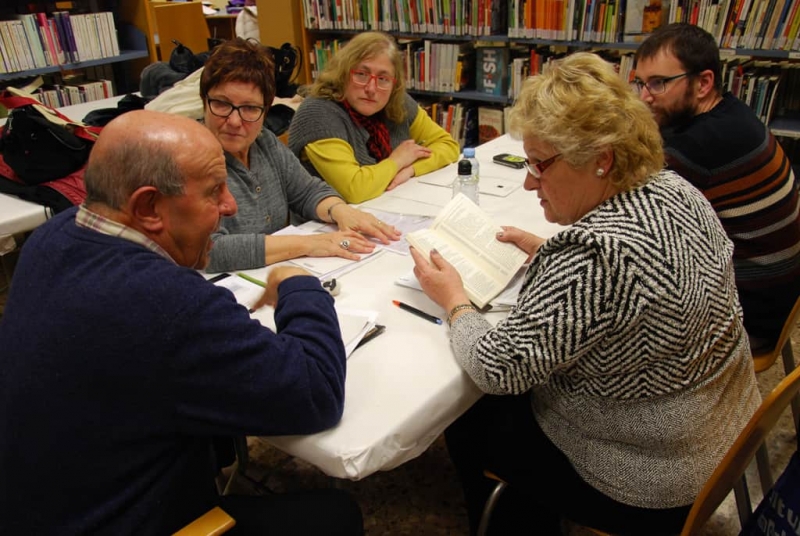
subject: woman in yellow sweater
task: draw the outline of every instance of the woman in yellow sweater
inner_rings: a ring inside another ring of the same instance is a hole
[[[359,203],[375,197],[417,176],[436,170],[455,161],[460,153],[458,143],[442,128],[431,119],[405,91],[402,56],[393,38],[381,32],[365,32],[353,38],[332,59],[325,70],[321,72],[294,116],[289,132],[289,146],[312,174],[321,177],[338,191],[348,203]]]

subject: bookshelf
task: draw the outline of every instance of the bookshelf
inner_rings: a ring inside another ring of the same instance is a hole
[[[110,65],[114,67],[114,76],[118,92],[137,91],[139,76],[142,68],[155,60],[155,51],[152,39],[154,25],[149,6],[149,0],[68,0],[55,2],[11,2],[11,6],[0,9],[0,21],[11,21],[29,13],[43,13],[46,19],[52,19],[55,11],[68,11],[71,19],[75,15],[86,15],[107,12],[113,13],[110,17],[116,30],[116,36],[109,29],[106,40],[96,54],[89,55],[90,59],[74,61],[69,57],[69,42],[67,38],[63,38],[66,43],[61,47],[64,52],[64,58],[47,60],[47,65],[39,63],[31,68],[31,60],[24,69],[19,65],[5,65],[0,76],[0,83],[19,81],[39,75],[75,71],[97,66]],[[15,54],[23,45],[24,36],[17,35]],[[32,51],[32,46],[29,41],[27,50]],[[57,31],[57,26],[50,26],[53,31]],[[13,54],[6,48],[6,55]],[[115,36],[116,42],[111,41]]]
[[[403,48],[404,42],[417,43],[425,50],[426,43],[474,43],[479,46],[506,47],[511,51],[544,50],[557,55],[579,50],[603,51],[606,57],[610,51],[630,64],[621,76],[630,71],[633,53],[645,37],[642,20],[650,16],[650,23],[687,22],[699,25],[717,37],[722,61],[735,61],[745,58],[771,62],[777,68],[782,68],[787,78],[784,84],[800,85],[800,69],[793,69],[800,56],[800,0],[721,0],[717,3],[692,0],[642,0],[465,0],[441,2],[422,0],[402,0],[364,2],[357,0],[303,0],[301,13],[302,47],[305,54],[304,75],[308,82],[312,81],[320,60],[315,53],[315,43],[348,39],[359,32],[374,29],[393,34]],[[790,103],[775,102],[775,110],[769,123],[776,135],[800,139],[800,105],[786,87],[775,90],[775,85],[770,87]],[[477,91],[472,87],[458,91],[435,91],[412,88],[407,91],[416,97],[475,102],[479,105],[507,105],[513,103],[513,91],[505,95],[492,95]],[[510,67],[506,76],[515,76]]]

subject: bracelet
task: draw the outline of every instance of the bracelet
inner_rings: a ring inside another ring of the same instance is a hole
[[[475,307],[470,303],[466,303],[464,304],[460,304],[454,307],[448,314],[447,319],[448,325],[451,325],[453,317],[458,313],[465,310],[475,310]]]
[[[346,204],[345,202],[341,202],[339,203],[335,203],[330,206],[327,210],[328,218],[329,216],[330,223],[337,223],[337,221],[333,218],[332,213],[332,209],[336,206]]]

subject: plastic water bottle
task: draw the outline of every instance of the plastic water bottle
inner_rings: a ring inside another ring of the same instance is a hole
[[[479,204],[478,190],[478,179],[474,174],[472,170],[472,165],[470,161],[466,159],[462,159],[458,164],[458,175],[453,184],[453,198],[461,192],[465,195],[477,205]]]
[[[480,181],[480,166],[479,162],[476,157],[475,152],[475,148],[463,148],[463,158],[469,160],[472,166],[472,173],[476,176],[476,181]]]

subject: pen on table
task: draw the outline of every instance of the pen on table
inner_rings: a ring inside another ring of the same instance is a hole
[[[266,283],[253,277],[243,273],[237,271],[238,276],[252,283],[265,288],[266,287]],[[254,308],[249,308],[248,311],[251,315],[256,309]]]
[[[237,275],[242,278],[250,282],[262,287],[266,288],[266,283],[247,274],[242,273],[237,271]]]
[[[441,319],[402,302],[396,300],[392,300],[392,303],[402,309],[422,318],[434,323],[439,324],[443,324]]]

